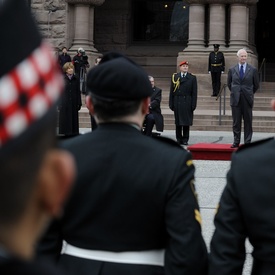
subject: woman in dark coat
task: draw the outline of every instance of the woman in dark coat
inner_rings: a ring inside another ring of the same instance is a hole
[[[61,99],[58,107],[59,111],[59,134],[69,136],[79,135],[79,121],[78,112],[82,106],[80,88],[80,82],[78,77],[74,73],[74,66],[72,62],[66,62],[63,67],[65,83],[65,90]]]
[[[171,84],[169,100],[169,107],[174,113],[176,128],[176,138],[179,144],[188,145],[189,136],[190,128],[193,124],[193,113],[196,108],[197,102],[197,81],[196,77],[188,72],[188,61],[184,61],[179,64],[180,72],[172,75],[172,79]]]

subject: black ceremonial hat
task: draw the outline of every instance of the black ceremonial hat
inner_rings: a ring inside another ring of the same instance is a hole
[[[214,44],[214,46],[213,44],[214,48],[219,48],[221,46],[218,44]]]
[[[111,100],[119,99],[134,100],[150,97],[152,93],[152,87],[147,74],[142,67],[137,64],[132,60],[126,56],[122,54],[114,52],[109,52],[103,56],[99,65],[95,67],[90,70],[87,76],[87,87],[89,92],[98,97],[102,99]]]
[[[0,154],[10,148],[15,148],[9,144],[14,145],[18,143],[19,137],[26,137],[34,128],[39,130],[41,126],[41,121],[54,107],[63,89],[64,85],[63,78],[54,56],[52,47],[42,39],[35,22],[25,1],[11,0],[7,0],[0,6],[0,35],[1,39],[0,48],[0,58],[1,62],[0,71]],[[8,50],[11,54],[6,54]]]

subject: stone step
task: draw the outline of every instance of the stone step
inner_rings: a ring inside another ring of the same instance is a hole
[[[192,130],[213,131],[232,131],[232,119],[230,111],[226,111],[224,115],[215,110],[211,110],[196,110],[194,113],[194,118],[193,123]],[[266,132],[275,133],[275,112],[271,111],[253,111],[253,128],[254,132]],[[162,110],[164,118],[164,130],[175,130],[174,116],[172,111],[168,109]],[[86,109],[79,112],[79,120],[80,128],[91,128],[90,117]]]
[[[232,120],[229,99],[229,91],[226,91],[225,104],[224,108],[224,98],[223,96],[217,100],[213,97],[210,96],[209,90],[199,90],[198,102],[197,103],[197,108],[194,113],[194,118],[192,130],[211,131],[232,131]],[[255,98],[253,112],[253,128],[254,132],[268,132],[272,133],[275,132],[275,113],[271,108],[270,103],[271,99],[275,98],[275,82],[263,82],[261,85],[261,91],[259,91],[255,94]],[[173,112],[169,108],[169,97],[170,77],[158,77],[154,79],[159,83],[163,90],[161,107],[164,118],[164,130],[174,130],[175,128]],[[85,106],[85,99],[83,95],[82,101],[83,106],[79,112],[79,120],[80,128],[91,128],[90,117],[87,109]],[[156,65],[160,61],[156,58],[154,61]],[[143,61],[145,64],[146,60]]]

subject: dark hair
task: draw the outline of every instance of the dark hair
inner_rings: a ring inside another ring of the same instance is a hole
[[[40,124],[27,138],[18,137],[21,141],[18,146],[13,147],[12,153],[11,153],[4,157],[0,158],[0,175],[1,179],[0,190],[0,226],[4,225],[11,224],[17,220],[21,216],[25,209],[35,186],[39,170],[46,152],[51,148],[53,148],[56,144],[56,118],[55,111],[51,110],[51,114],[47,114],[46,118],[36,123]]]
[[[104,121],[108,121],[115,118],[121,118],[125,116],[135,114],[137,111],[140,105],[142,100],[122,100],[118,99],[114,100],[109,100],[101,99],[96,96],[92,94],[90,94],[91,97],[93,102],[94,108],[94,110],[98,118],[104,120]]]

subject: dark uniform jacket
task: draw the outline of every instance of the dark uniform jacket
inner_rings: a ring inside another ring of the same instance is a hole
[[[252,246],[252,255],[254,259],[253,275],[268,275],[275,274],[275,180],[274,158],[275,154],[275,141],[273,138],[241,146],[232,156],[232,160],[230,169],[227,175],[227,183],[221,197],[214,223],[216,228],[211,241],[210,264],[210,275],[222,274],[223,275],[235,275],[242,274],[243,265],[246,257],[245,244],[247,238]]]
[[[38,250],[40,255],[47,254],[55,257],[60,265],[66,268],[67,274],[86,275],[90,274],[135,275],[143,275],[164,274],[168,275],[187,274],[205,275],[207,271],[207,251],[201,232],[199,208],[194,187],[194,169],[190,153],[182,148],[174,141],[163,137],[154,138],[143,135],[140,130],[128,124],[113,123],[99,124],[97,130],[65,141],[62,146],[72,152],[76,161],[78,173],[75,185],[64,211],[64,215],[59,222],[54,223],[40,244]],[[88,249],[120,252],[125,251],[139,251],[157,249],[166,249],[165,258],[165,267],[150,265],[112,263],[85,259],[66,255],[59,256],[63,239],[73,246]]]
[[[162,132],[164,128],[164,123],[163,116],[161,113],[161,109],[162,91],[161,89],[155,86],[153,89],[153,93],[151,97],[151,101],[149,111],[149,113],[153,114],[154,116],[156,126],[156,130]]]
[[[169,106],[172,111],[174,111],[175,120],[175,124],[183,126],[189,126],[193,125],[193,113],[196,108],[197,102],[197,81],[196,76],[189,73],[184,77],[181,77],[181,73],[177,73],[172,75],[170,90],[169,101]]]
[[[217,52],[211,51],[209,55],[208,67],[208,71],[213,72],[221,72],[225,70],[225,63],[224,54],[222,52],[218,51]]]
[[[27,261],[16,258],[12,258],[7,260],[0,259],[0,274],[3,275],[67,275],[56,268],[51,264],[42,263],[30,261]]]
[[[252,108],[254,103],[254,93],[258,90],[259,86],[259,78],[257,69],[249,64],[246,64],[246,69],[243,78],[244,79],[240,79],[239,70],[239,65],[237,64],[230,68],[228,73],[227,84],[230,91],[230,105],[233,106],[238,106],[238,105],[240,98],[241,93],[243,94],[245,98],[248,105]]]
[[[65,82],[65,90],[61,98],[58,106],[59,112],[59,134],[68,135],[79,135],[79,121],[78,112],[82,106],[81,97],[79,78],[77,76],[73,75],[71,79],[65,74],[64,76]]]

